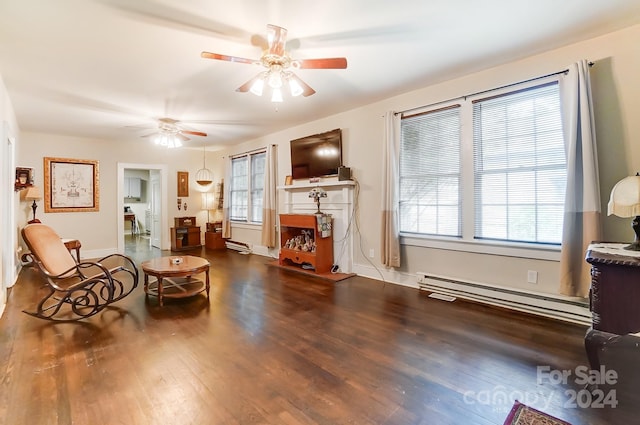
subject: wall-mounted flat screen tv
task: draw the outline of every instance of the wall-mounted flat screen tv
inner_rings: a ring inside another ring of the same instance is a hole
[[[330,131],[301,138],[290,141],[291,155],[292,179],[305,179],[319,177],[329,176],[338,174],[338,167],[342,166],[341,129],[335,129]]]

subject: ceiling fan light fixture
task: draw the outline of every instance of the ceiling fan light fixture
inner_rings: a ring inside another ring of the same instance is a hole
[[[271,88],[276,89],[280,89],[283,85],[283,80],[282,76],[281,67],[277,65],[274,65],[268,74],[268,84]]]
[[[302,94],[303,93],[303,89],[301,85],[294,79],[289,79],[288,82],[290,90],[291,96],[296,97]]]
[[[253,84],[251,85],[250,92],[257,96],[262,96],[264,87],[264,78],[260,78],[255,80]]]
[[[282,90],[281,92],[280,88],[274,88],[272,92],[271,102],[278,103],[284,102],[283,101]]]
[[[261,57],[257,60],[202,51],[201,57],[211,59],[248,64],[261,65],[265,70],[237,88],[236,91],[243,93],[250,91],[260,97],[264,90],[264,85],[267,84],[272,91],[272,102],[282,102],[282,94],[279,89],[288,84],[288,90],[293,97],[301,95],[307,97],[314,94],[315,90],[308,85],[302,80],[290,72],[291,69],[347,69],[347,60],[343,57],[321,58],[298,60],[292,58],[286,50],[286,43],[287,29],[269,24],[267,28],[267,45],[264,49]]]

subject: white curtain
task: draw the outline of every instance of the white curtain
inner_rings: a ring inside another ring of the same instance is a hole
[[[273,248],[279,245],[276,240],[276,208],[277,204],[276,193],[276,180],[277,164],[276,166],[277,151],[275,145],[269,145],[266,149],[266,153],[264,175],[263,198],[262,221],[262,237],[261,241],[263,245],[269,248]]]
[[[560,293],[570,296],[588,297],[590,283],[590,268],[585,259],[586,250],[590,242],[601,239],[601,209],[598,165],[594,119],[588,61],[582,60],[569,66],[568,71],[560,81],[560,89],[567,162],[567,178],[561,259]]]
[[[232,182],[231,177],[232,168],[231,157],[228,157],[225,164],[225,176],[224,181],[227,183],[223,185],[223,212],[222,235],[223,238],[231,238],[231,226],[229,210],[230,200],[229,196],[230,186]]]
[[[393,112],[387,112],[385,115],[385,137],[383,151],[382,178],[382,211],[381,260],[382,264],[388,267],[400,267],[401,262],[398,219],[399,175],[400,129],[400,123],[401,117]]]

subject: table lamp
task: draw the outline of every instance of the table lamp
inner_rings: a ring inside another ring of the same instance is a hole
[[[210,192],[203,192],[202,195],[202,208],[203,210],[207,210],[207,223],[209,223],[210,222],[209,211],[212,210],[216,209],[217,206],[215,202],[215,198],[214,193]]]
[[[39,187],[35,186],[30,186],[27,191],[24,198],[26,201],[32,200],[33,202],[31,207],[33,212],[33,219],[27,223],[39,223],[40,221],[36,219],[36,213],[37,205],[36,201],[41,199],[42,197]]]
[[[623,248],[629,250],[640,251],[640,175],[638,172],[636,175],[627,177],[618,182],[612,189],[608,206],[608,215],[614,215],[625,218],[634,217],[632,221],[632,227],[635,233],[635,238],[634,242]]]

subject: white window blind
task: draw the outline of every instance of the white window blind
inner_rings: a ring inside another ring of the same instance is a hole
[[[461,236],[460,123],[460,105],[453,105],[449,107],[404,117],[401,122],[401,136],[399,178],[399,203],[400,231],[404,233],[413,233],[448,236]]]
[[[245,154],[231,159],[232,171],[230,189],[230,219],[234,221],[243,221],[251,223],[262,223],[262,217],[263,196],[264,188],[264,173],[265,167],[266,151]]]
[[[248,199],[247,195],[248,187],[248,156],[241,156],[243,157],[233,158],[231,162],[232,167],[230,191],[230,220],[247,220],[247,215]]]
[[[257,154],[251,155],[251,216],[250,221],[258,223],[262,221],[263,195],[264,189],[264,176],[265,168],[266,152],[262,152]]]
[[[558,84],[556,82],[492,97],[473,101],[474,186],[475,198],[475,238],[514,241],[557,244],[561,244],[566,178],[566,162],[562,127]]]

